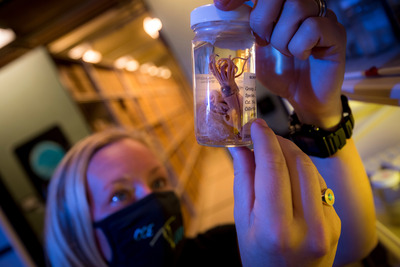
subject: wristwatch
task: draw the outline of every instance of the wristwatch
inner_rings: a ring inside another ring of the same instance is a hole
[[[336,129],[332,131],[327,131],[313,125],[302,124],[299,120],[295,112],[291,116],[290,114],[289,137],[303,152],[309,155],[324,158],[331,156],[334,154],[346,144],[346,139],[349,139],[352,135],[354,124],[354,119],[346,96],[342,95],[341,98],[343,110],[342,119]]]

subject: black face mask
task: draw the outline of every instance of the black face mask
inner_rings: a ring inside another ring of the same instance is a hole
[[[153,193],[133,204],[93,224],[94,228],[100,228],[104,233],[108,241],[112,251],[112,258],[108,266],[173,266],[178,258],[182,245],[182,241],[184,232],[179,200],[174,192],[161,192],[157,193]]]

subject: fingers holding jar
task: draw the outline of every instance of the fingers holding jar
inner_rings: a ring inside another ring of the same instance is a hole
[[[257,43],[261,45],[271,44],[276,49],[283,54],[288,56],[292,55],[301,59],[307,58],[310,53],[310,46],[314,47],[320,45],[318,42],[322,32],[326,35],[336,36],[345,39],[345,30],[337,21],[335,14],[330,10],[328,10],[324,0],[275,0],[271,1],[259,0],[254,2],[254,6],[250,16],[250,25],[256,37]],[[231,10],[238,7],[246,1],[243,0],[214,0],[215,5],[222,10]],[[308,38],[306,41],[307,47],[304,51],[299,52],[300,47],[296,46],[300,39],[297,36]],[[313,28],[313,32],[308,30]],[[331,35],[326,33],[332,32]],[[303,33],[307,30],[307,34]]]

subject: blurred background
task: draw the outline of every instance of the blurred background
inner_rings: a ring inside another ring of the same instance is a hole
[[[0,266],[44,266],[42,243],[43,222],[47,185],[55,167],[68,149],[79,140],[91,133],[115,126],[138,129],[151,135],[171,175],[172,182],[182,199],[187,235],[193,235],[217,224],[233,222],[233,197],[232,193],[233,175],[231,158],[225,149],[198,146],[195,140],[193,126],[193,100],[191,85],[192,78],[190,12],[195,8],[213,1],[155,0],[35,0],[0,0]],[[374,190],[378,217],[377,226],[381,241],[387,249],[394,267],[399,266],[400,258],[400,125],[400,10],[400,0],[328,0],[328,7],[334,10],[339,20],[347,28],[347,60],[345,81],[342,90],[350,99],[356,122],[354,137],[364,162]],[[278,135],[286,135],[290,106],[257,83],[258,115],[266,120]]]

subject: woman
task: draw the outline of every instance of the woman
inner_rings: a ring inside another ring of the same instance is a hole
[[[201,266],[214,257],[213,248],[221,248],[216,252],[221,256],[222,250],[229,256],[220,261],[214,261],[215,266],[232,261],[234,267],[240,265],[234,228],[229,226],[216,229],[195,239],[184,239],[182,218],[179,201],[173,192],[168,177],[168,173],[143,135],[119,129],[115,129],[95,134],[83,140],[71,149],[61,163],[54,176],[49,189],[46,223],[46,247],[48,258],[53,266],[189,266]]]

